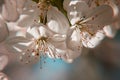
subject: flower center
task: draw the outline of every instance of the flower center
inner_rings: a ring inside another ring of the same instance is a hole
[[[26,64],[31,63],[32,58],[36,60],[39,59],[41,59],[41,56],[45,58],[46,58],[46,54],[48,51],[48,45],[47,41],[48,43],[48,38],[46,37],[40,37],[39,39],[35,40],[34,41],[30,47],[29,45],[29,48],[24,51],[23,52],[23,53],[20,58],[23,63],[24,60]]]
[[[96,17],[98,17],[98,15],[94,15],[94,16],[87,18],[84,16],[80,18],[80,20],[75,23],[77,29],[79,29],[81,33],[84,32],[88,32],[91,36],[95,36],[94,35],[97,31],[102,29],[103,28],[98,25],[94,25],[96,24],[89,23],[89,21],[95,20]]]
[[[76,30],[80,35],[82,41],[86,42],[86,46],[88,42],[89,43],[93,46],[95,45],[89,41],[92,37],[96,36],[97,31],[98,32],[102,34],[104,34],[104,32],[103,31],[99,31],[103,29],[103,26],[101,26],[94,24],[88,22],[94,20],[95,20],[96,17],[98,17],[98,15],[94,15],[94,16],[87,18],[83,17],[78,21],[76,22],[75,27],[76,25]],[[99,37],[95,37],[98,38],[99,40]]]
[[[33,49],[33,55],[38,56],[41,54],[42,55],[46,55],[46,53],[48,50],[48,43],[47,45],[48,38],[46,37],[40,37],[39,39],[35,40],[35,49]]]
[[[84,16],[80,18],[80,20],[75,23],[77,29],[79,29],[81,33],[83,32],[87,32],[92,35],[95,33],[90,29],[92,29],[88,23],[87,25],[87,21],[92,20],[94,19],[92,18],[87,20],[86,18],[85,20],[85,16]]]

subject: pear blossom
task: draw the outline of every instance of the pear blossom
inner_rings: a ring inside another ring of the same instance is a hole
[[[87,2],[81,1],[75,0],[77,1],[64,1],[64,7],[68,14],[67,14],[70,21],[72,25],[73,26],[71,31],[68,32],[68,37],[67,41],[68,47],[72,48],[70,47],[73,46],[69,44],[72,42],[76,42],[76,46],[78,45],[79,48],[79,45],[77,43],[81,44],[81,43],[86,47],[93,48],[99,44],[101,40],[103,40],[105,36],[105,34],[103,30],[104,26],[110,24],[112,21],[113,23],[113,11],[111,7],[107,5],[102,5],[93,9],[90,8],[86,3]],[[71,35],[73,36],[70,36]]]

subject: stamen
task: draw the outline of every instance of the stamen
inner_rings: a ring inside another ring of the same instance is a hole
[[[40,23],[46,24],[47,12],[50,6],[50,1],[48,0],[39,0],[39,4],[38,2],[37,7],[38,8],[40,9],[39,20],[40,18]]]
[[[36,61],[39,57],[40,61],[40,65],[42,66],[42,63],[46,63],[45,58],[46,60],[47,53],[52,57],[57,58],[61,58],[61,55],[60,54],[56,54],[53,52],[55,52],[54,48],[56,48],[50,43],[49,42],[50,36],[49,38],[45,37],[41,37],[35,40],[33,40],[33,45],[29,46],[29,48],[24,51],[23,50],[24,54],[20,57],[21,62],[23,62],[27,64],[31,63],[31,62],[34,58]]]
[[[78,33],[80,33],[81,36],[81,41],[84,41],[86,43],[86,45],[88,45],[88,43],[91,44],[91,46],[95,46],[89,41],[91,38],[94,37],[98,31],[100,32],[99,30],[102,30],[104,28],[98,25],[98,26],[97,25],[93,25],[93,28],[91,27],[92,26],[92,24],[87,23],[88,21],[94,20],[95,18],[99,16],[97,14],[89,18],[85,19],[85,16],[84,17],[80,18],[80,20],[78,22],[76,22],[75,26],[76,26],[76,30]],[[84,33],[89,36],[88,37],[89,39],[87,39],[87,37],[84,35]],[[81,46],[78,46],[78,50],[80,50],[81,49]],[[99,37],[96,37],[99,38]],[[85,33],[85,32],[87,32]],[[87,34],[86,33],[87,33]],[[103,33],[104,34],[104,33]]]

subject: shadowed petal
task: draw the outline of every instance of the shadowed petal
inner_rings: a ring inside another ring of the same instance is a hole
[[[1,56],[0,57],[0,71],[4,69],[8,62],[8,57],[4,55],[3,55]]]
[[[3,20],[2,20],[0,16],[0,42],[4,40],[5,40],[9,33],[7,26]]]
[[[113,22],[114,16],[113,15],[113,11],[111,7],[107,5],[104,5],[100,6],[90,11],[86,17],[89,19],[90,17],[91,19],[92,20],[88,20],[87,23],[90,24],[101,25],[105,26],[104,25],[112,24],[110,23]]]
[[[11,21],[16,21],[17,20],[19,16],[17,10],[16,0],[5,0],[5,4],[3,6],[2,11],[2,15],[6,20]]]

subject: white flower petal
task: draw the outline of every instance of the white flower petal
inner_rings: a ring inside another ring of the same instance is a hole
[[[38,39],[40,36],[39,31],[37,27],[32,27],[34,28],[29,27],[31,28],[28,28],[27,32],[31,34],[33,36],[34,36],[35,39]]]
[[[45,26],[40,26],[39,28],[39,32],[40,36],[42,36],[47,37],[46,32],[47,34],[47,30],[43,27],[47,27]]]
[[[100,6],[90,11],[86,17],[89,19],[90,18],[92,19],[87,21],[89,22],[86,23],[90,24],[101,25],[105,26],[103,25],[107,25],[111,23],[112,21],[113,23],[113,17],[114,19],[113,15],[113,11],[111,7],[107,5],[104,5]]]
[[[73,26],[77,21],[79,21],[81,17],[85,16],[88,11],[90,11],[88,5],[83,1],[73,0],[69,2],[66,1],[68,0],[65,0],[64,3],[64,7],[66,10],[68,14],[67,14],[70,21]]]
[[[51,37],[52,41],[57,42],[65,41],[66,36],[64,35],[57,34],[53,35],[52,39]]]
[[[76,53],[76,52],[69,49],[66,49],[66,52],[64,53],[65,54],[60,57],[65,61],[69,63],[72,63],[74,59],[75,59],[79,56],[80,56],[81,53]]]
[[[7,44],[13,45],[18,43],[21,42],[27,42],[31,40],[25,38],[21,36],[15,36],[17,37],[13,37],[6,39],[5,43],[6,41],[6,45]]]
[[[73,59],[69,59],[65,57],[61,58],[66,62],[68,63],[72,63],[73,61]]]
[[[67,36],[66,43],[67,47],[73,51],[75,51],[77,53],[81,53],[82,49],[82,44],[81,40],[80,31],[76,29],[74,31],[74,28],[71,28],[71,31],[70,29]],[[71,35],[70,36],[70,34],[71,34]]]
[[[84,33],[84,39],[82,41],[83,45],[88,48],[95,48],[99,43],[100,45],[100,43],[104,38],[105,36],[102,31],[97,32],[94,36],[92,36],[89,34],[88,33]]]
[[[47,15],[47,19],[48,23],[47,24],[50,29],[55,32],[61,34],[66,34],[67,31],[69,27],[69,23],[66,17],[56,8],[51,6],[52,7],[48,10]]]
[[[31,25],[36,24],[39,19],[39,8],[38,10],[37,6],[34,6],[37,4],[32,1],[28,0],[27,1],[24,8],[23,9],[22,14],[21,12],[20,18],[17,22],[17,25],[21,27],[29,27]]]
[[[117,31],[117,29],[112,25],[108,25],[103,28],[103,29],[106,35],[107,36],[111,38],[114,38]]]

